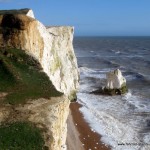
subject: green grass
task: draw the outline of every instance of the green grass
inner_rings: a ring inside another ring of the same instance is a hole
[[[0,126],[0,149],[3,150],[43,150],[44,148],[44,141],[42,137],[40,129],[39,129],[32,124],[28,122],[15,122],[17,123],[9,124],[8,124],[4,126]]]
[[[0,15],[9,14],[26,14],[27,13],[29,9],[27,8],[23,9],[17,10],[16,9],[8,10],[0,10]]]
[[[0,92],[7,92],[8,94],[4,100],[5,103],[14,104],[20,104],[24,103],[28,100],[31,99],[46,98],[60,96],[63,94],[59,92],[55,89],[55,88],[52,83],[49,79],[47,75],[43,72],[41,67],[39,63],[34,59],[30,56],[26,54],[23,50],[11,49],[7,50],[0,50]]]

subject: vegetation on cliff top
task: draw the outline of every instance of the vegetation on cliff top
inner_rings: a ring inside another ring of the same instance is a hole
[[[0,13],[1,15],[6,14],[27,14],[29,10],[30,9],[27,8],[23,9],[19,9],[21,10],[16,9],[8,10],[0,10]]]
[[[8,94],[7,95],[3,101],[3,102],[11,104],[15,104],[24,103],[28,100],[31,99],[46,98],[60,96],[63,94],[59,92],[58,92],[53,85],[46,74],[42,71],[41,65],[32,57],[26,54],[23,50],[13,49],[2,49],[4,50],[0,50],[0,92],[4,92]]]
[[[37,150],[42,150],[44,146],[44,141],[40,133],[41,132],[40,129],[36,128],[33,124],[25,122],[15,122],[17,123],[10,124],[4,125],[6,126],[1,125],[0,128],[0,149],[3,150]]]

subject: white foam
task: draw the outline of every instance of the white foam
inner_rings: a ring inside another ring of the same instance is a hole
[[[80,67],[80,72],[89,72],[94,71],[92,69],[85,67]]]
[[[128,139],[131,143],[134,134],[135,134],[132,128],[123,122],[123,123],[119,121],[117,117],[115,115],[108,111],[108,108],[110,108],[112,104],[113,103],[108,103],[109,99],[107,98],[103,101],[100,103],[96,103],[101,99],[97,97],[99,99],[93,99],[93,96],[92,96],[85,94],[78,94],[78,97],[82,97],[80,98],[83,99],[78,102],[85,106],[81,108],[81,112],[84,114],[85,118],[90,124],[90,125],[94,130],[104,136],[102,138],[103,142],[104,142],[114,147],[112,148],[115,149],[118,144],[119,143],[123,142],[125,143]],[[92,100],[90,101],[90,103],[88,99]],[[120,150],[123,148],[119,149]],[[136,140],[138,140],[137,138]]]
[[[117,54],[118,54],[122,53],[119,51],[114,52]]]
[[[143,97],[137,95],[133,95],[129,89],[129,92],[123,96],[103,96],[101,95],[87,94],[91,91],[95,90],[93,85],[96,83],[91,82],[92,78],[96,79],[97,82],[104,80],[106,72],[110,71],[110,69],[103,69],[103,70],[87,68],[85,67],[80,67],[81,80],[80,89],[77,95],[79,103],[83,105],[83,106],[80,110],[83,114],[85,118],[90,125],[92,130],[102,135],[102,141],[108,145],[111,145],[112,150],[150,150],[149,145],[140,145],[140,143],[148,143],[150,140],[149,135],[144,133],[139,134],[146,126],[145,117],[144,119],[143,115],[150,115],[150,103],[147,102],[150,100],[143,99]],[[126,76],[128,81],[131,77],[133,79],[133,75]],[[119,144],[125,144],[123,145],[117,145]]]
[[[148,134],[144,136],[144,142],[148,144],[150,143],[150,133],[148,133]]]
[[[135,80],[137,78],[133,75],[128,75],[124,77],[129,81]]]
[[[143,99],[143,97],[134,95],[133,96],[130,90],[123,98],[123,99],[127,100],[128,103],[133,105],[135,108],[135,110],[133,111],[138,112],[146,112],[144,113],[149,112],[150,112],[150,103],[146,103],[150,100]]]
[[[109,69],[102,69],[104,70],[93,69],[85,67],[80,67],[80,71],[79,69],[81,75],[82,74],[82,76],[80,77],[84,78],[82,77],[87,77],[98,78],[99,79],[106,78],[106,72],[109,72],[111,70]]]
[[[123,57],[134,58],[136,57],[137,58],[143,58],[143,56],[141,55],[128,55]]]
[[[125,145],[121,146],[120,144],[118,147],[118,144],[125,143],[139,143],[141,142],[139,136],[138,138],[138,133],[136,128],[135,128],[141,120],[137,120],[137,123],[134,119],[135,115],[131,113],[129,113],[130,109],[130,104],[129,106],[128,101],[125,101],[125,98],[129,99],[132,98],[132,94],[129,92],[128,94],[124,96],[124,99],[121,99],[121,96],[110,97],[106,96],[98,96],[90,94],[82,93],[78,93],[78,102],[84,106],[80,109],[88,123],[90,124],[91,128],[97,132],[102,135],[102,141],[107,144],[112,146],[112,150],[127,150],[125,149],[132,150],[138,150],[140,147],[140,145],[133,146]]]

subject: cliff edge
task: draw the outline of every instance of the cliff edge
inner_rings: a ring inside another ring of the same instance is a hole
[[[66,149],[65,141],[66,143],[67,128],[66,121],[68,116],[70,100],[74,100],[79,83],[77,63],[72,44],[73,36],[73,27],[46,27],[40,22],[34,18],[33,10],[27,9],[22,9],[20,10],[8,10],[0,11],[0,132],[0,147],[4,149],[35,149],[39,150],[44,149],[57,150]]]
[[[26,10],[24,14],[20,12],[24,10],[18,10],[16,15],[16,10],[12,10],[12,12],[6,13],[6,11],[0,15],[0,25],[1,23],[0,32],[0,47],[21,49],[24,50],[38,60],[43,68],[44,72],[46,72],[52,82],[56,88],[58,90],[68,96],[72,99],[76,92],[79,85],[79,79],[78,75],[77,62],[74,52],[72,44],[73,36],[73,31],[74,31],[73,27],[52,27],[46,28],[42,23],[32,17],[34,17],[32,10]]]

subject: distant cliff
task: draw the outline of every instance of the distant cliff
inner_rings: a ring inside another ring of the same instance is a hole
[[[0,13],[0,81],[0,125],[0,129],[7,127],[12,124],[12,127],[18,126],[18,122],[31,122],[38,128],[41,130],[41,134],[44,140],[44,145],[46,149],[56,150],[65,149],[66,132],[67,132],[66,122],[69,111],[70,100],[75,99],[77,90],[79,85],[78,79],[79,81],[77,62],[74,52],[72,43],[73,37],[73,27],[46,27],[40,22],[34,18],[33,10],[28,9],[24,9],[20,10],[1,10]],[[0,132],[0,137],[5,137],[5,135],[3,136]],[[4,143],[0,142],[0,146]],[[6,129],[7,133],[10,130]]]

